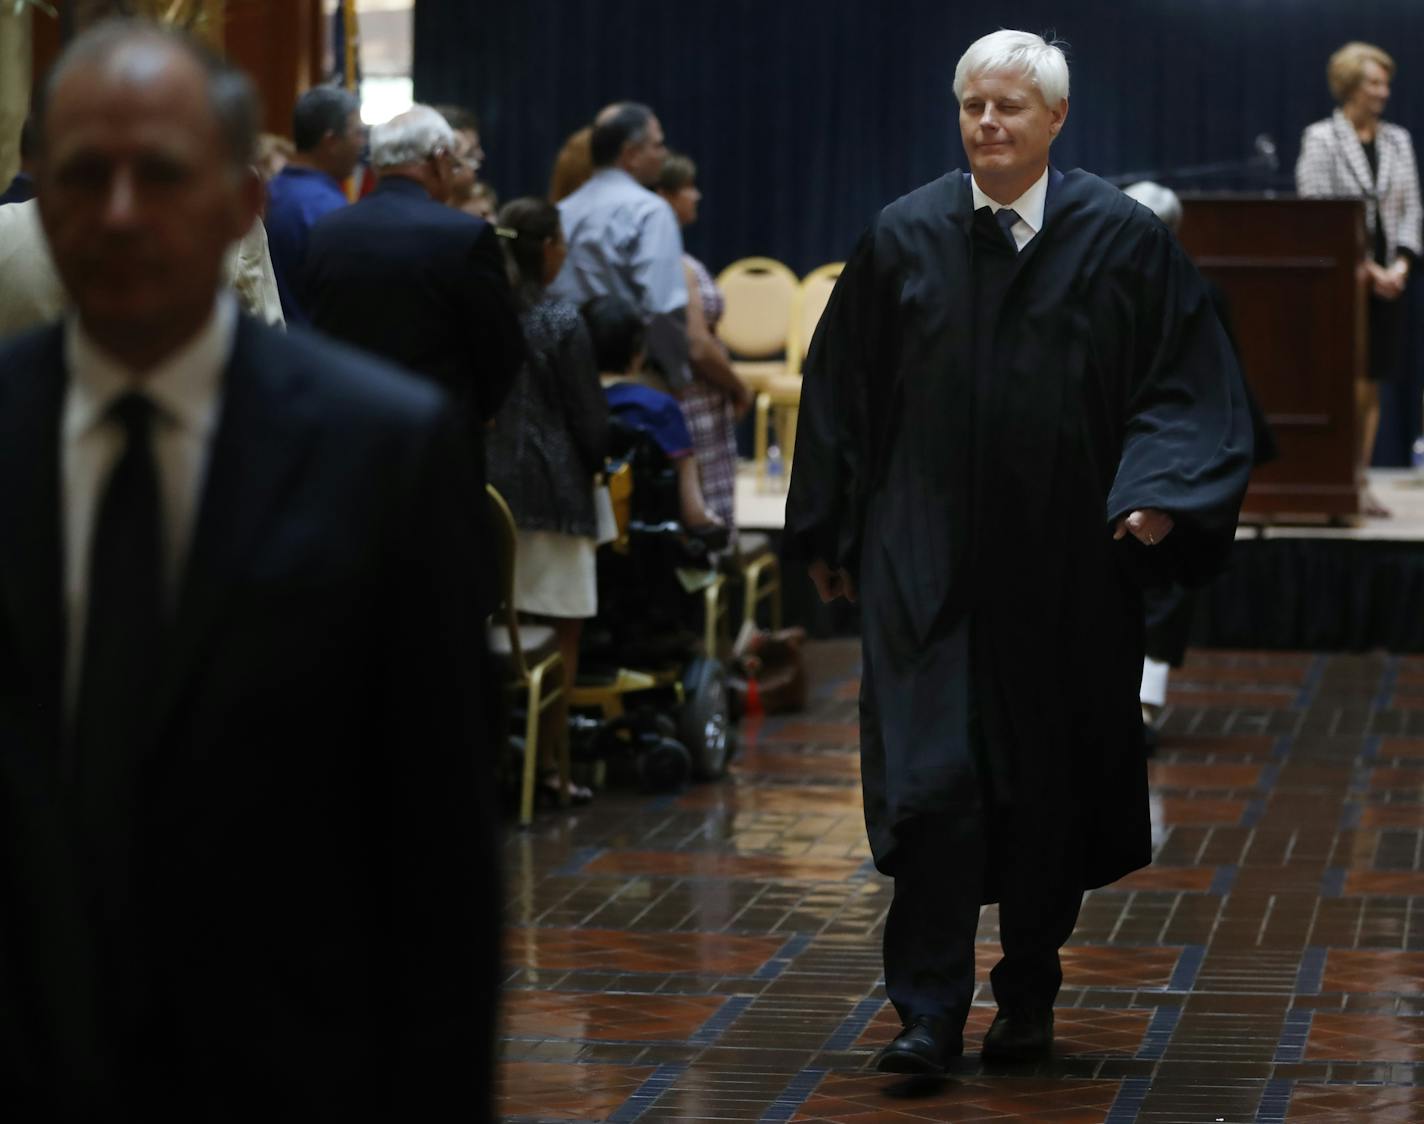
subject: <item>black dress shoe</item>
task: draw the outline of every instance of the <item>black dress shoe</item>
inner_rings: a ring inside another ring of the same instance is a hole
[[[960,1056],[963,1051],[962,1036],[953,1034],[945,1020],[924,1016],[914,1019],[878,1057],[876,1067],[879,1072],[908,1075],[942,1075],[951,1059]]]
[[[999,1010],[984,1039],[981,1057],[983,1061],[994,1063],[1015,1063],[1045,1060],[1052,1055],[1054,1018],[1052,1009],[1015,1008]]]

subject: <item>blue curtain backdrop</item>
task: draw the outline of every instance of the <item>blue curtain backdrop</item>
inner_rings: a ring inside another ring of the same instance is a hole
[[[884,203],[962,163],[952,91],[952,66],[971,40],[1000,26],[1053,31],[1071,46],[1072,113],[1053,157],[1062,168],[1083,167],[1105,176],[1247,159],[1256,136],[1269,133],[1279,147],[1280,169],[1275,179],[1245,172],[1204,180],[1164,178],[1178,187],[1289,188],[1302,128],[1332,110],[1323,72],[1330,51],[1352,38],[1379,43],[1400,63],[1389,115],[1424,143],[1424,0],[983,0],[723,0],[710,4],[638,0],[418,0],[415,12],[415,91],[419,101],[464,103],[479,112],[489,180],[503,199],[546,191],[552,160],[564,139],[607,102],[628,98],[646,101],[658,112],[671,144],[697,159],[704,198],[701,221],[687,233],[687,243],[714,271],[738,257],[766,253],[801,271],[844,257],[867,220]],[[1424,374],[1424,282],[1412,284],[1408,385],[1386,389],[1377,464],[1403,464],[1419,427]]]

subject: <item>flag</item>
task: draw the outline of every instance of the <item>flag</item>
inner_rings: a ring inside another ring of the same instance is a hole
[[[356,0],[341,0],[333,14],[332,38],[333,54],[333,70],[330,82],[360,94],[362,78],[360,55],[359,21],[356,9]],[[346,184],[348,198],[355,200],[369,193],[375,185],[375,178],[364,156]]]
[[[331,81],[348,89],[359,92],[361,80],[359,21],[356,9],[356,0],[341,0],[333,15],[332,41],[333,47],[333,70]]]

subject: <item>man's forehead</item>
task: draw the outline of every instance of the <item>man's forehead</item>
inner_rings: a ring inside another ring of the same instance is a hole
[[[964,97],[993,93],[1001,96],[1007,94],[1042,96],[1031,74],[1023,69],[1006,68],[979,72],[969,77],[965,80]]]
[[[184,58],[170,54],[164,66],[149,68],[78,67],[61,77],[51,96],[45,119],[49,143],[62,146],[67,140],[116,138],[121,133],[158,135],[173,145],[199,143],[218,138],[218,125],[207,97],[201,72]]]

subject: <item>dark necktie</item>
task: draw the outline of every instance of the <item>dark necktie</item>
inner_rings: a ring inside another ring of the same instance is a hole
[[[1001,208],[995,214],[995,220],[1003,231],[1013,249],[1017,252],[1019,248],[1011,229],[1021,219],[1016,211],[1010,208]]]
[[[95,522],[88,575],[88,603],[74,734],[75,764],[80,777],[98,779],[129,765],[149,709],[162,647],[164,595],[159,483],[152,447],[154,404],[142,394],[128,393],[114,403],[108,414],[125,430],[125,447],[105,486]]]
[[[164,591],[159,481],[151,443],[155,409],[148,397],[130,392],[114,403],[108,415],[125,430],[125,446],[104,487],[95,522],[88,575],[88,602],[78,699],[73,728],[70,790],[99,958],[97,966],[106,1028],[120,1047],[133,1053],[122,1066],[146,1059],[163,1018],[148,959],[134,863],[144,826],[140,821],[137,779],[151,716],[163,647]]]

